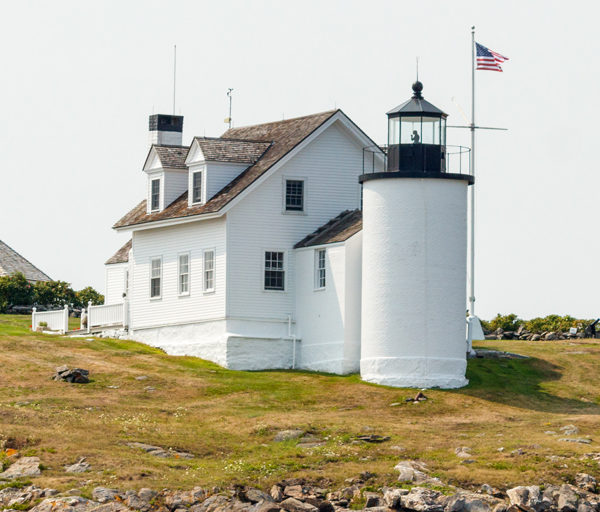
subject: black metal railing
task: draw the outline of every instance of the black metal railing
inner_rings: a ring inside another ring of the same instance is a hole
[[[470,155],[471,149],[465,146],[453,145],[446,145],[444,154],[445,162],[445,168],[442,172],[457,174],[470,174]],[[380,146],[375,145],[363,147],[363,160],[362,164],[363,170],[363,174],[369,174],[379,172],[386,172],[388,168],[388,147],[385,145]]]

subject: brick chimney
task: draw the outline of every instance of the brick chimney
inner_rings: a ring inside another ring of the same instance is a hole
[[[150,145],[154,144],[159,145],[182,145],[183,116],[159,114],[154,114],[149,116],[149,139]]]

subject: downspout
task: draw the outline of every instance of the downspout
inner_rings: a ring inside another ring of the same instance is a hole
[[[288,313],[288,338],[292,338],[293,347],[292,368],[292,369],[296,369],[296,343],[297,339],[295,334],[292,335],[292,315]]]

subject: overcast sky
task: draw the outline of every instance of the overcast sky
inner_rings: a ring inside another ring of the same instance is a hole
[[[477,25],[477,41],[509,57],[502,73],[477,71],[477,123],[509,128],[508,132],[481,132],[478,137],[477,204],[477,313],[485,319],[499,312],[514,312],[525,318],[553,313],[590,317],[600,316],[598,260],[600,246],[598,204],[600,190],[598,65],[600,42],[597,30],[598,3],[587,1],[349,1],[73,1],[1,1],[0,42],[2,62],[0,136],[0,238],[55,279],[67,280],[77,289],[91,285],[104,292],[104,262],[128,239],[110,226],[145,196],[142,166],[148,150],[147,117],[153,113],[172,113],[173,45],[177,45],[177,113],[184,115],[184,143],[196,135],[218,136],[226,129],[227,87],[234,87],[233,120],[237,127],[340,108],[375,140],[383,143],[386,138],[386,111],[409,98],[415,75],[415,57],[419,55],[424,97],[449,114],[449,124],[465,124],[461,109],[470,116],[470,26]],[[449,130],[448,143],[468,145],[468,131]]]

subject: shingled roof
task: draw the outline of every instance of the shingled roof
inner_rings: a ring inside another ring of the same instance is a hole
[[[130,249],[131,251],[132,245],[132,238],[127,243],[120,248],[113,256],[106,261],[105,265],[112,264],[124,263],[128,262],[129,254]]]
[[[0,276],[4,276],[19,272],[24,274],[27,280],[32,282],[39,281],[50,281],[50,278],[26,259],[2,241],[0,241]]]
[[[138,205],[117,222],[113,227],[118,228],[143,224],[155,221],[180,218],[217,212],[221,209],[266,172],[276,163],[334,115],[339,111],[333,110],[325,112],[302,117],[258,125],[230,129],[222,135],[221,139],[241,139],[254,142],[264,142],[270,144],[268,148],[257,161],[237,177],[203,205],[188,207],[188,192],[184,193],[162,211],[148,214],[146,210],[146,200],[141,201]]]
[[[161,164],[164,168],[176,168],[187,169],[185,162],[188,153],[189,147],[187,146],[159,145],[153,145],[154,148],[160,160]]]
[[[345,241],[352,236],[362,230],[362,210],[347,210],[341,213],[336,217],[325,224],[296,244],[294,248],[300,248],[326,244]]]
[[[240,139],[210,138],[206,137],[195,137],[195,140],[199,145],[206,161],[211,161],[254,164],[264,153],[270,146],[272,142],[255,141]]]

